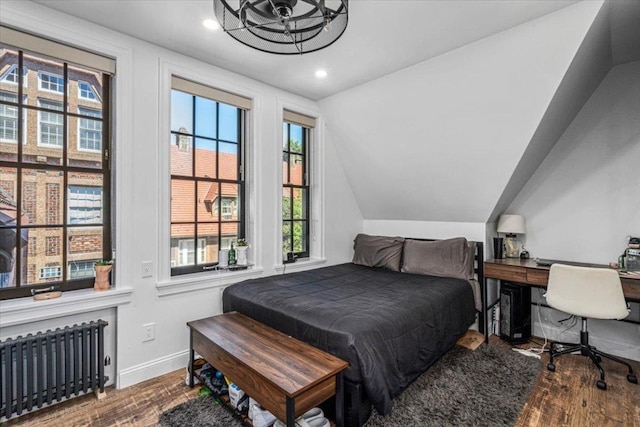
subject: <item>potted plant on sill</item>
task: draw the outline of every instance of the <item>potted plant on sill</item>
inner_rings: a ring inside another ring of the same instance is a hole
[[[110,288],[110,284],[109,275],[113,267],[113,260],[99,260],[94,263],[95,275],[94,290],[98,291],[107,290]]]
[[[237,255],[237,264],[240,265],[248,265],[248,259],[247,254],[249,246],[248,242],[244,239],[238,239],[237,242],[237,249],[236,247]]]

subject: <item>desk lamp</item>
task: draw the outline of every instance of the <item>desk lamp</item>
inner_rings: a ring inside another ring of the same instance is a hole
[[[521,215],[514,215],[504,214],[500,216],[497,228],[497,232],[506,234],[504,241],[504,255],[508,258],[518,258],[520,254],[520,243],[517,239],[517,234],[525,234],[526,231],[525,226],[525,218]]]

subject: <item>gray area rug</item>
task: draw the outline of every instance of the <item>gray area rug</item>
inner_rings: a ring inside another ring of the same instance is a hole
[[[457,346],[445,355],[395,399],[393,412],[384,418],[374,411],[365,427],[434,426],[513,426],[541,370],[541,362],[537,359],[524,356],[510,350],[484,344],[474,351]],[[194,426],[221,427],[242,426],[241,422],[225,409],[215,404],[213,397],[202,397],[182,404],[162,414],[159,423],[161,427]]]

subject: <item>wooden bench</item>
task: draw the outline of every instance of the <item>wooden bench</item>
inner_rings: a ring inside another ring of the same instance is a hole
[[[190,386],[194,387],[194,352],[198,352],[204,359],[230,379],[245,392],[289,427],[295,427],[295,419],[332,396],[336,394],[336,427],[344,427],[343,371],[349,366],[347,362],[267,326],[237,312],[232,312],[186,323],[190,329]]]

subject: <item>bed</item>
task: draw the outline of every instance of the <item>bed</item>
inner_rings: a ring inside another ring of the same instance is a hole
[[[250,280],[229,286],[223,293],[223,308],[225,312],[238,311],[274,328],[348,361],[350,365],[345,374],[347,388],[346,415],[347,425],[361,426],[369,416],[372,404],[381,415],[392,411],[392,398],[397,395],[441,356],[454,346],[457,340],[475,321],[477,310],[477,293],[466,279],[411,273],[407,263],[409,256],[403,251],[408,241],[419,242],[415,239],[402,239],[398,269],[349,263],[300,272]],[[481,272],[472,265],[482,266],[482,244],[475,244],[471,271],[482,281]],[[384,263],[389,261],[388,253],[377,252],[377,257]],[[358,261],[357,237],[354,261]]]

